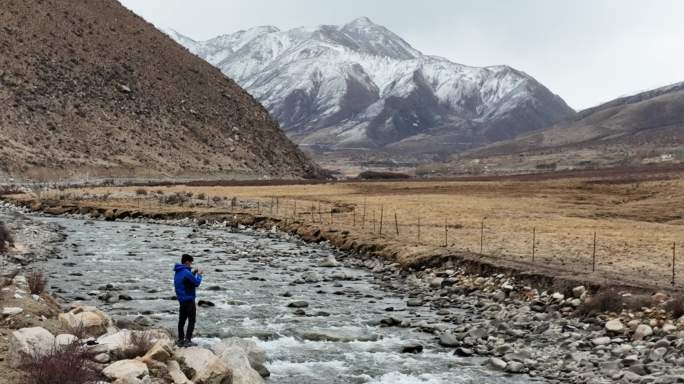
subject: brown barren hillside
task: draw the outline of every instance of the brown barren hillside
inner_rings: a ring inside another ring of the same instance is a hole
[[[684,83],[679,83],[630,96],[621,98],[581,112],[576,116],[545,129],[521,136],[513,140],[504,141],[463,154],[449,166],[462,172],[474,169],[480,172],[490,171],[495,173],[624,166],[635,166],[654,163],[684,163]]]
[[[110,177],[205,177],[209,176],[262,177],[300,177],[315,176],[319,169],[287,139],[265,109],[241,88],[210,65],[188,52],[154,27],[113,0],[2,0],[0,8],[0,174],[40,179],[77,178],[89,176]]]

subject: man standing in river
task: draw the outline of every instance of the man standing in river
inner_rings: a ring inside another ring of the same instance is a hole
[[[187,347],[197,345],[191,341],[194,329],[196,317],[196,306],[195,302],[196,294],[196,288],[199,287],[202,281],[202,270],[192,270],[193,257],[187,254],[183,254],[181,258],[181,263],[177,263],[174,268],[175,273],[174,284],[176,295],[180,305],[178,327],[178,339],[176,343],[179,347]],[[186,321],[188,322],[187,332],[184,330]]]

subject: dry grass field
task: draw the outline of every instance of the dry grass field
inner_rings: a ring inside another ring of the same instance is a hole
[[[557,179],[547,178],[506,179],[487,181],[424,181],[356,182],[303,185],[246,186],[178,186],[145,187],[144,195],[140,187],[121,187],[72,190],[67,193],[79,196],[109,195],[108,204],[128,208],[151,208],[155,210],[239,211],[324,224],[355,232],[375,233],[413,245],[420,244],[451,248],[484,254],[516,262],[556,267],[566,273],[589,274],[597,279],[608,278],[644,285],[671,286],[673,245],[681,243],[681,268],[676,265],[676,286],[684,287],[684,178],[677,174],[631,176],[624,174],[619,176]],[[159,203],[159,194],[168,195],[192,193],[192,198],[181,206]],[[596,232],[596,272],[591,272]]]

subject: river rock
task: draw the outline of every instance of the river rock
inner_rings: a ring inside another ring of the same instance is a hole
[[[28,362],[33,357],[37,357],[45,355],[51,352],[54,346],[55,338],[49,331],[41,327],[35,327],[31,328],[23,328],[11,333],[9,340],[8,362],[10,367],[17,368]]]
[[[459,340],[456,336],[451,333],[446,332],[441,334],[439,340],[439,344],[446,347],[457,347],[461,344]]]
[[[614,319],[607,322],[606,321],[605,327],[606,331],[615,334],[623,333],[625,331],[625,327],[620,319]]]
[[[293,308],[306,308],[309,306],[308,302],[304,301],[295,301],[288,304],[288,307]]]
[[[23,309],[18,307],[6,307],[2,309],[2,316],[10,317],[13,316],[20,314],[23,312]]]
[[[330,268],[339,266],[339,263],[335,260],[334,256],[330,255],[326,258],[326,260],[320,263],[319,266],[321,267]]]
[[[182,371],[178,362],[174,360],[170,360],[167,364],[168,373],[174,384],[193,384]]]
[[[55,337],[55,341],[54,342],[56,347],[64,347],[69,346],[77,342],[78,342],[78,338],[74,335],[68,334],[60,334]]]
[[[644,324],[639,324],[636,328],[632,337],[632,339],[636,341],[641,340],[642,340],[646,337],[650,336],[654,333],[653,332],[652,328],[648,325]]]
[[[593,339],[592,340],[592,344],[596,346],[600,346],[610,344],[611,342],[611,338],[609,337],[598,337]]]
[[[232,372],[232,384],[260,384],[264,383],[261,375],[254,369],[252,367],[244,350],[236,345],[231,346],[225,346],[217,355],[226,365]]]
[[[125,329],[115,333],[104,335],[100,337],[96,340],[97,344],[96,351],[109,353],[115,357],[123,357],[128,355],[137,348],[131,344],[130,341],[133,334],[141,336],[146,334],[151,343],[156,343],[161,341],[170,344],[170,340],[168,336],[165,332],[158,330],[137,331]]]
[[[170,359],[172,352],[172,348],[171,344],[167,341],[163,340],[158,340],[143,357],[143,361],[148,361],[152,360],[162,362],[166,362]]]
[[[493,368],[497,370],[505,370],[507,364],[504,360],[494,357],[493,357],[488,360],[488,364]]]
[[[402,347],[401,352],[402,353],[404,353],[417,354],[422,352],[424,348],[421,344],[410,344]]]
[[[211,351],[207,349],[196,347],[185,348],[177,349],[174,354],[174,358],[179,362],[184,371],[190,369],[193,373],[189,380],[196,384],[231,384],[232,378],[232,373],[227,365]]]
[[[506,373],[507,372],[516,374],[523,373],[525,369],[525,367],[523,363],[515,361],[511,361],[509,362],[508,362],[505,368]]]
[[[418,307],[423,305],[423,301],[420,299],[416,298],[412,298],[412,299],[407,300],[406,305],[409,307]]]
[[[240,348],[245,353],[252,368],[258,372],[263,377],[267,377],[271,374],[265,366],[266,360],[266,351],[257,345],[255,341],[249,339],[233,338],[227,338],[216,344],[212,347],[212,351],[217,355],[221,355],[224,349],[234,347]]]
[[[582,296],[584,296],[586,292],[586,288],[583,286],[578,286],[574,288],[573,287],[572,292],[574,297],[579,299],[584,297]]]
[[[379,336],[354,327],[350,327],[348,328],[322,329],[303,332],[300,335],[303,339],[313,341],[349,342],[358,341],[378,341]]]
[[[115,380],[133,377],[136,378],[141,378],[149,374],[147,365],[141,361],[137,360],[120,360],[106,367],[102,372],[102,374],[111,380]]]
[[[301,279],[303,281],[307,283],[317,283],[321,281],[321,277],[320,276],[317,272],[313,271],[309,271],[302,274]]]
[[[82,329],[87,333],[94,336],[98,336],[104,334],[107,330],[113,324],[111,319],[108,315],[94,307],[84,306],[78,306],[68,312],[59,315],[59,321],[68,328],[76,330]]]

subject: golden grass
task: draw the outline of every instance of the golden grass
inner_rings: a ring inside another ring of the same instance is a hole
[[[533,231],[535,239],[535,263],[555,266],[580,273],[591,273],[594,233],[597,232],[597,276],[619,277],[622,281],[645,282],[668,286],[671,278],[672,245],[684,241],[682,210],[684,199],[684,180],[676,177],[667,180],[649,181],[622,181],[595,179],[570,179],[535,181],[421,181],[334,183],[317,185],[205,187],[174,186],[148,188],[148,192],[160,190],[167,194],[179,192],[206,195],[202,201],[194,200],[195,207],[160,206],[151,195],[136,195],[137,187],[99,188],[69,191],[78,194],[100,195],[109,193],[119,206],[130,208],[152,208],[156,210],[231,211],[231,198],[238,198],[236,210],[310,222],[320,222],[356,232],[380,232],[380,215],[382,211],[382,235],[412,244],[444,246],[446,225],[448,247],[480,253],[481,239],[484,254],[531,263]],[[228,198],[217,203],[212,200],[215,196]],[[684,275],[678,282],[684,283]]]

